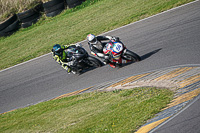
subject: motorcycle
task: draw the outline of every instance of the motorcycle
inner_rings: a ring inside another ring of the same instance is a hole
[[[117,67],[121,67],[123,63],[124,64],[131,62],[136,62],[141,61],[141,57],[135,53],[127,49],[125,45],[118,39],[117,40],[117,41],[113,39],[105,45],[103,49],[103,52],[105,55],[109,55],[108,61],[109,59],[109,65],[114,68]]]
[[[98,68],[96,67],[100,67],[104,64],[101,61],[94,57],[90,56],[84,48],[79,44],[77,46],[77,43],[75,47],[74,45],[69,47],[67,47],[69,48],[64,51],[68,54],[67,55],[70,59],[70,61],[68,62],[61,62],[65,65],[66,65],[71,68],[72,73],[74,74],[78,74],[82,72],[83,70],[88,69],[93,67]]]

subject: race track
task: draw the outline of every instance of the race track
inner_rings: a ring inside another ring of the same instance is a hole
[[[18,108],[38,103],[39,102],[51,99],[63,94],[86,88],[95,85],[111,80],[140,73],[163,68],[174,66],[192,64],[200,64],[200,2],[196,0],[196,2],[152,17],[117,29],[104,34],[105,35],[119,36],[124,44],[126,44],[127,48],[137,53],[142,57],[142,61],[125,66],[119,69],[113,69],[107,65],[99,68],[88,71],[80,75],[68,75],[52,58],[50,54],[48,54],[42,57],[6,70],[0,71],[0,113],[1,113]],[[82,43],[87,50],[89,51],[87,44],[84,40]]]

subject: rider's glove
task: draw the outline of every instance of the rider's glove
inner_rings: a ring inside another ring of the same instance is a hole
[[[83,44],[79,43],[74,44],[77,46],[75,47],[82,47],[82,45]]]
[[[104,57],[105,59],[109,59],[109,55],[105,55]]]
[[[105,55],[104,58],[103,62],[104,64],[108,64],[109,63],[110,55]]]

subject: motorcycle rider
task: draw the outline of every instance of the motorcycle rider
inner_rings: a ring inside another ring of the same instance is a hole
[[[71,68],[70,66],[73,66],[73,63],[70,64],[72,65],[69,65],[69,62],[73,62],[72,61],[72,56],[70,56],[70,54],[67,49],[70,49],[77,46],[73,44],[69,45],[65,45],[55,44],[53,47],[52,51],[52,55],[54,60],[61,65],[62,65],[63,68],[69,73],[71,72]]]
[[[88,44],[92,54],[96,55],[101,58],[103,59],[104,64],[108,64],[109,62],[109,55],[105,55],[103,52],[103,49],[106,44],[107,43],[103,43],[103,41],[108,41],[110,40],[119,41],[119,37],[109,36],[96,36],[92,34],[88,34],[87,37]]]

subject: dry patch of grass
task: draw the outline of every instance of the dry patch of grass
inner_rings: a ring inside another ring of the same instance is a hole
[[[9,17],[11,15],[15,13],[23,12],[25,10],[35,6],[36,5],[40,2],[42,1],[40,0],[0,0],[0,21],[2,21]]]

